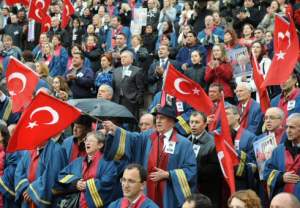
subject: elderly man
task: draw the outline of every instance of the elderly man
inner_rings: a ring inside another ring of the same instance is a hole
[[[111,203],[108,207],[109,208],[115,208],[132,207],[143,208],[141,207],[150,208],[158,208],[158,207],[152,200],[145,196],[143,192],[145,188],[147,179],[147,172],[141,165],[137,164],[129,164],[125,169],[123,175],[121,179],[121,183],[124,197],[116,201]]]
[[[264,172],[264,178],[267,182],[268,187],[270,191],[271,198],[277,194],[281,192],[286,192],[294,194],[299,200],[300,198],[300,142],[300,113],[292,113],[288,118],[286,124],[286,132],[289,139],[283,143],[279,145],[273,150],[272,155],[270,159],[266,161]]]
[[[240,123],[242,127],[246,129],[255,134],[259,130],[261,121],[262,121],[263,115],[261,111],[260,105],[256,101],[251,98],[251,88],[249,84],[244,82],[242,82],[237,85],[235,92],[239,102],[238,107],[238,108],[241,113],[241,118]]]
[[[221,202],[222,192],[222,184],[223,180],[222,173],[217,155],[214,141],[214,137],[205,130],[207,125],[207,118],[205,114],[201,112],[194,111],[191,115],[189,121],[189,126],[190,124],[192,134],[187,138],[192,142],[195,155],[197,160],[198,184],[197,183],[199,192],[209,197],[212,201],[214,205],[213,207],[219,207]]]
[[[272,200],[270,206],[270,208],[298,208],[300,207],[300,203],[298,199],[292,194],[288,193],[279,193],[281,194],[277,194]]]
[[[155,127],[154,121],[154,117],[153,115],[149,113],[147,113],[143,114],[140,118],[139,122],[139,126],[141,131],[142,132],[146,131]]]
[[[147,196],[155,202],[160,208],[179,207],[183,204],[186,198],[190,196],[192,191],[195,189],[197,172],[196,161],[192,145],[187,139],[178,134],[174,128],[176,120],[176,114],[174,108],[166,104],[156,112],[156,130],[151,130],[141,133],[132,133],[118,127],[109,121],[102,122],[105,130],[110,133],[106,143],[105,157],[112,159],[126,159],[130,162],[136,162],[143,165],[148,172],[149,176],[147,180]]]
[[[281,143],[285,141],[285,133],[283,124],[285,117],[284,113],[280,108],[276,107],[270,107],[266,112],[264,118],[264,124],[266,132],[259,136],[258,136],[257,140],[270,134],[275,136],[276,142],[277,144]]]
[[[228,120],[231,132],[231,135],[235,149],[239,156],[240,160],[240,164],[237,166],[235,176],[236,185],[236,189],[239,190],[253,188],[254,176],[253,177],[252,167],[254,167],[254,160],[253,149],[252,145],[255,138],[255,135],[246,129],[243,128],[240,124],[240,116],[237,106],[229,105],[225,107],[227,119]]]
[[[113,88],[110,86],[106,84],[102,84],[98,89],[97,98],[101,98],[107,100],[112,100],[113,96]]]
[[[144,80],[143,73],[141,69],[137,67],[132,65],[134,58],[134,54],[130,51],[127,50],[121,53],[121,62],[122,66],[117,68],[113,72],[113,85],[114,93],[113,100],[118,103],[128,108],[133,114],[137,119],[139,116],[138,111],[139,107],[143,105],[144,85]]]

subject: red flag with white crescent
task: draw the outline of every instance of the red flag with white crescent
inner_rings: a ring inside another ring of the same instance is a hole
[[[71,17],[75,12],[75,9],[71,1],[69,0],[64,0],[64,6],[62,14],[62,19],[61,28],[64,29],[68,24]]]
[[[12,111],[14,112],[18,112],[25,108],[31,101],[33,96],[33,94],[38,83],[39,79],[39,78],[38,74],[25,65],[15,58],[11,57],[8,64],[6,75],[6,80],[8,92],[12,99]]]
[[[34,19],[35,21],[40,23],[43,24],[44,19],[45,21],[45,17],[47,14],[47,12],[51,3],[51,0],[31,0],[30,3],[28,14],[28,18]]]
[[[39,92],[28,107],[23,113],[21,118],[18,123],[14,132],[9,141],[7,149],[8,152],[13,152],[19,150],[30,150],[42,145],[43,144],[52,137],[56,135],[61,132],[77,119],[81,113],[78,109],[58,99],[43,92]]]
[[[279,85],[285,82],[289,77],[293,71],[296,64],[298,60],[299,52],[299,44],[298,37],[295,25],[292,18],[290,18],[290,22],[280,16],[276,14],[275,16],[274,41],[274,56],[270,68],[262,85],[264,87],[272,85]]]
[[[230,129],[227,118],[224,105],[224,100],[222,99],[219,103],[218,108],[216,112],[218,118],[221,122],[221,129],[220,133],[216,131],[214,131],[215,138],[215,142],[217,154],[222,172],[223,172],[224,177],[228,184],[231,192],[231,194],[235,192],[235,179],[234,166],[238,164],[239,162],[238,155],[235,150],[233,144],[231,136]]]
[[[167,72],[166,75],[164,87],[163,89],[165,93],[175,97],[185,102],[197,110],[205,113],[209,116],[214,105],[204,90],[198,83],[176,70],[172,64],[169,64],[169,67]]]

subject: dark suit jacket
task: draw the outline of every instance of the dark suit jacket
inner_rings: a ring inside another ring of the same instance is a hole
[[[160,65],[160,61],[158,59],[151,64],[149,69],[148,71],[148,75],[147,79],[148,89],[150,93],[155,94],[160,91],[161,91],[162,87],[163,76],[158,76],[155,71],[156,71],[156,68]],[[168,64],[171,64],[175,66],[175,67],[177,66],[177,62],[174,60],[168,59]],[[164,66],[164,70],[168,69],[167,68],[167,64],[165,68]]]
[[[219,207],[219,203],[221,203],[222,182],[223,178],[217,155],[214,141],[214,137],[206,131],[205,131],[196,142],[192,141],[192,135],[187,138],[195,144],[200,145],[200,149],[196,157],[197,161],[198,185],[199,191],[204,194],[208,196],[214,203],[214,207]]]
[[[143,100],[144,88],[144,79],[142,71],[140,68],[130,65],[129,69],[131,72],[130,76],[126,76],[122,79],[122,72],[123,68],[121,67],[120,67],[113,69],[113,85],[114,93],[113,100],[118,103],[120,103],[121,89],[123,93],[123,96],[133,104],[142,104]]]

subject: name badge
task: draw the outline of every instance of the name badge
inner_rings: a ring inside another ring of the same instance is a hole
[[[128,70],[127,71],[126,70],[124,74],[126,74],[124,75],[130,77],[132,73],[132,71]]]
[[[240,141],[239,140],[235,140],[234,142],[234,146],[236,151],[239,151],[239,145]]]
[[[288,100],[287,109],[289,111],[295,108],[296,101],[294,100],[290,100],[289,102]]]
[[[168,141],[170,142],[167,142],[165,149],[165,153],[174,154],[176,143],[177,142],[172,141]]]
[[[184,112],[183,103],[184,102],[179,101],[177,103],[176,101],[177,112]]]
[[[19,33],[19,31],[16,31],[15,30],[14,35],[18,35]]]
[[[79,72],[76,76],[80,78],[83,77],[84,74],[81,72]]]
[[[194,144],[193,147],[193,148],[194,151],[196,158],[200,150],[200,145],[198,145]]]

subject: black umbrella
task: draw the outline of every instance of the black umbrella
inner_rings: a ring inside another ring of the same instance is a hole
[[[94,117],[97,117],[103,119],[113,119],[111,118],[117,119],[120,121],[126,122],[130,122],[135,121],[136,123],[136,119],[130,111],[125,107],[116,103],[103,99],[99,98],[99,99],[94,98],[90,99],[72,99],[68,101],[68,103],[78,108],[84,112]]]

